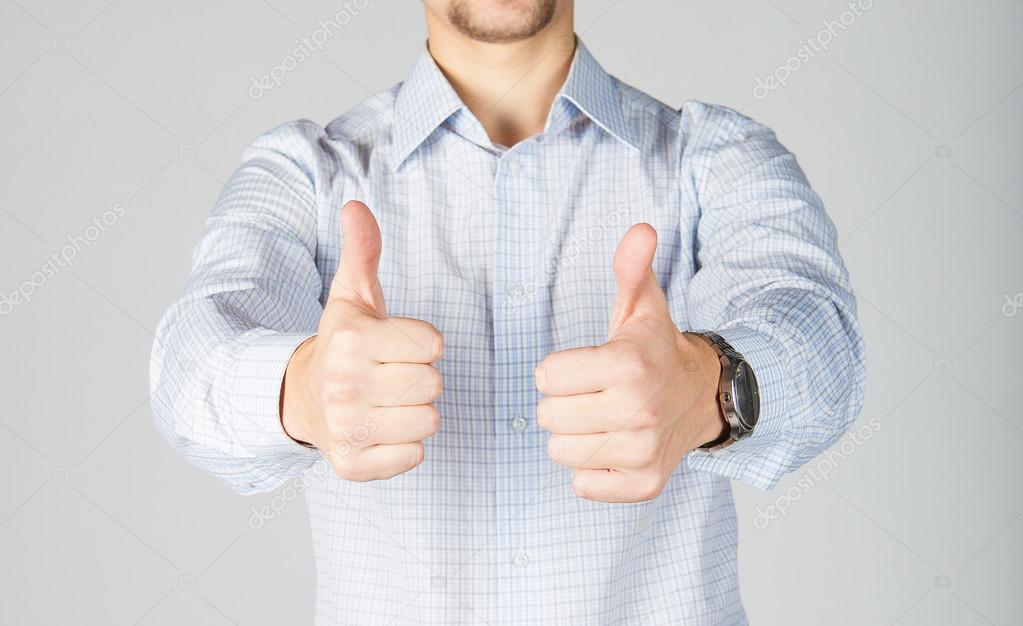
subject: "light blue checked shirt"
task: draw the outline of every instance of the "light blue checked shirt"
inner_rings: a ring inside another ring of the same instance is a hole
[[[610,77],[581,45],[541,134],[507,149],[494,145],[425,51],[407,80],[322,127],[307,121],[286,124],[257,139],[220,196],[197,250],[186,293],[161,322],[152,360],[153,409],[161,432],[189,459],[247,495],[281,486],[305,494],[310,512],[317,568],[317,624],[745,624],[737,582],[735,516],[729,478],[767,488],[836,441],[860,410],[864,380],[863,349],[848,278],[837,248],[835,229],[794,159],[769,129],[731,110],[692,101],[675,110]],[[628,226],[640,221],[654,225],[660,238],[654,266],[679,329],[715,329],[751,362],[762,387],[762,415],[754,436],[718,453],[694,452],[682,462],[657,500],[637,504],[602,504],[578,499],[571,490],[571,472],[550,462],[535,415],[534,367],[552,351],[604,343],[614,296],[613,251]],[[427,441],[423,466],[386,482],[351,483],[334,476],[318,453],[292,442],[281,430],[278,405],[282,375],[293,349],[314,332],[341,250],[338,220],[341,206],[351,198],[366,201],[382,227],[383,249],[379,275],[390,314],[427,320],[445,335],[441,432]]]

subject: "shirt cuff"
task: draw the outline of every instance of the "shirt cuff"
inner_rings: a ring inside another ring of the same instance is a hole
[[[281,389],[287,365],[295,351],[312,334],[271,333],[248,337],[234,353],[234,360],[228,393],[233,427],[237,440],[248,453],[256,457],[293,454],[313,458],[318,456],[317,450],[302,445],[288,436],[283,427],[280,414]]]
[[[696,450],[687,455],[687,467],[748,483],[764,489],[772,488],[790,468],[792,455],[795,448],[792,441],[793,426],[789,421],[785,405],[786,386],[789,380],[786,351],[778,342],[762,332],[742,327],[714,331],[740,353],[751,366],[758,383],[760,398],[760,410],[758,422],[751,436],[718,451]]]

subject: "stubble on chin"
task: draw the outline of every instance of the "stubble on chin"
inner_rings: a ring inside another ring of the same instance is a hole
[[[447,19],[455,29],[471,39],[487,43],[509,43],[530,38],[550,24],[554,17],[556,6],[556,0],[522,0],[518,3],[525,9],[525,15],[511,24],[500,24],[488,23],[478,12],[478,5],[471,0],[454,0],[448,6]]]

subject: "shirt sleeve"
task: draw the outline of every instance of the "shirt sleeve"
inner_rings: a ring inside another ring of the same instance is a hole
[[[169,309],[157,329],[150,367],[152,411],[161,434],[191,462],[215,475],[241,494],[266,491],[301,473],[319,459],[319,454],[291,440],[283,430],[278,412],[284,370],[297,345],[315,333],[321,311],[322,280],[315,262],[317,223],[317,186],[329,166],[324,154],[322,129],[306,121],[285,125],[261,137],[245,154],[243,160],[218,199],[193,256],[192,270],[183,297]]]
[[[682,111],[683,179],[694,188],[701,213],[696,235],[697,269],[688,294],[693,328],[716,331],[749,361],[758,380],[761,394],[760,420],[752,436],[717,452],[695,451],[688,456],[688,466],[767,489],[834,443],[848,428],[862,408],[864,389],[864,348],[848,274],[838,249],[836,229],[794,158],[778,141],[771,130],[729,109],[690,102]]]

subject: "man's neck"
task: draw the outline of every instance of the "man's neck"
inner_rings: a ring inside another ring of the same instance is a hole
[[[486,43],[469,39],[426,10],[430,53],[468,109],[479,119],[491,140],[498,145],[511,146],[542,131],[554,98],[567,77],[575,50],[572,10],[570,6],[539,33],[527,40],[511,43]]]

